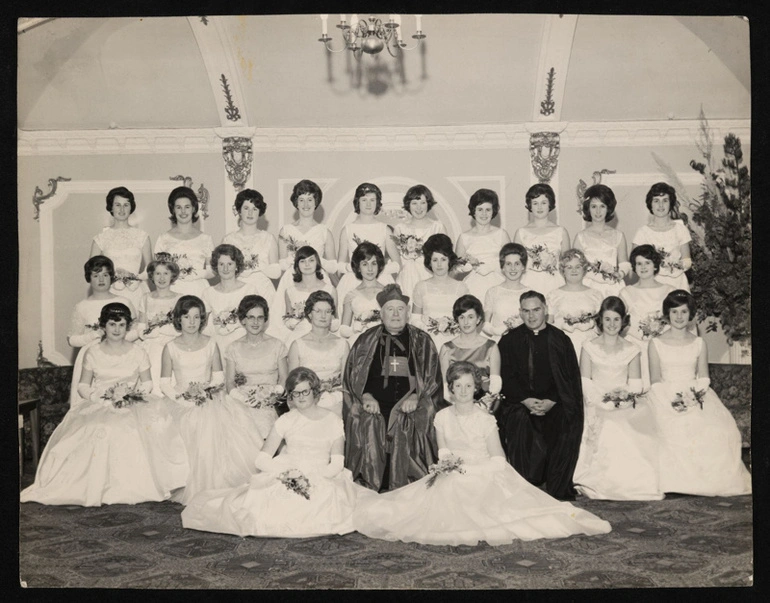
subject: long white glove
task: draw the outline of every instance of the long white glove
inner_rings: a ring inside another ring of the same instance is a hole
[[[172,384],[172,377],[165,377],[160,379],[160,388],[162,393],[167,397],[172,400],[176,400],[176,392],[174,387]]]
[[[288,258],[283,258],[279,259],[278,264],[282,272],[284,272],[292,268],[293,268],[293,260],[287,257]]]
[[[276,471],[278,467],[277,464],[271,456],[261,450],[257,455],[254,463],[256,468],[261,471],[266,472],[271,472]]]
[[[210,385],[214,386],[224,384],[224,371],[216,371],[212,373],[211,378]]]
[[[444,400],[451,403],[452,401],[452,393],[450,389],[449,390],[449,386],[445,381],[443,386],[444,396]]]
[[[329,464],[321,470],[320,473],[323,477],[332,478],[339,474],[343,470],[344,466],[344,455],[331,455]]]
[[[348,325],[341,324],[339,328],[339,335],[347,339],[348,338],[352,337],[354,335],[354,331],[352,328],[352,326]]]
[[[500,375],[490,375],[489,390],[489,394],[496,394],[500,392],[502,388],[502,379]]]
[[[504,324],[498,326],[494,325],[490,322],[484,322],[482,329],[483,332],[489,335],[494,336],[501,336],[506,332],[507,328]]]
[[[139,324],[133,323],[131,329],[127,331],[126,335],[125,340],[129,342],[133,342],[140,338]]]
[[[68,337],[68,341],[71,347],[83,347],[95,340],[100,340],[103,334],[102,330],[87,329],[84,333],[77,335],[71,335]]]
[[[146,381],[141,381],[140,387],[145,394],[149,394],[152,393],[154,387],[153,382],[152,380],[148,380]]]
[[[272,263],[267,265],[263,268],[261,270],[268,278],[273,279],[278,279],[281,277],[282,271],[281,267],[279,263]]]
[[[393,275],[399,273],[401,268],[399,263],[391,260],[387,260],[383,270],[384,273]]]
[[[427,325],[423,314],[419,314],[411,313],[409,319],[409,324],[424,330],[427,328]]]
[[[439,460],[453,456],[451,450],[447,448],[440,448],[438,451],[438,456]]]
[[[334,272],[339,272],[339,264],[335,259],[331,259],[321,258],[321,264],[322,268],[329,274],[336,273]]]
[[[92,395],[96,391],[91,385],[84,383],[79,383],[77,387],[77,391],[79,396],[85,400],[90,400]]]
[[[638,379],[629,379],[627,385],[627,391],[634,393],[638,393],[642,392],[643,388],[643,382],[640,378]]]
[[[696,390],[708,389],[710,386],[710,378],[706,377],[702,377],[695,380],[695,386]]]
[[[332,319],[330,327],[330,332],[336,333],[341,328],[341,324],[340,319],[336,318]]]
[[[495,266],[486,262],[481,262],[479,266],[474,269],[479,275],[483,276],[487,275],[496,270]]]
[[[628,275],[631,272],[632,268],[630,262],[626,261],[619,263],[618,268],[619,272],[621,272],[624,277]]]
[[[692,259],[690,258],[682,258],[681,262],[683,267],[683,271],[686,271],[692,268]]]

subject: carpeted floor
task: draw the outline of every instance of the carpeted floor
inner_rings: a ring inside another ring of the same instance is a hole
[[[575,504],[611,522],[614,531],[606,535],[526,542],[497,547],[439,547],[377,541],[358,534],[297,540],[244,538],[182,529],[179,504],[167,502],[85,508],[73,506],[55,507],[29,503],[20,505],[20,578],[29,587],[56,587],[222,589],[533,589],[714,586],[751,586],[753,569],[752,497],[712,498],[671,495],[662,501],[644,502],[592,501],[581,497]],[[32,480],[27,474],[23,486]]]

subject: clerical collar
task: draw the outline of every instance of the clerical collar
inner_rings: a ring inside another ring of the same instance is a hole
[[[540,332],[546,329],[547,324],[543,322],[543,324],[539,329],[535,330],[531,329],[528,326],[527,329],[531,335],[535,335],[535,336],[539,335]]]

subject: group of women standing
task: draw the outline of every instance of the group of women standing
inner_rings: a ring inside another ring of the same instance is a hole
[[[652,219],[635,233],[630,259],[624,234],[609,225],[618,204],[610,187],[599,184],[586,189],[582,214],[588,225],[571,243],[567,230],[549,220],[556,198],[549,184],[534,184],[524,196],[531,221],[510,235],[492,223],[500,208],[496,192],[481,188],[468,199],[473,226],[453,243],[431,211],[437,203],[425,185],[411,186],[402,200],[409,219],[392,228],[378,219],[383,196],[376,184],[362,183],[353,195],[355,218],[342,228],[337,246],[328,227],[314,219],[323,193],[313,181],[301,180],[290,195],[298,217],[275,236],[257,226],[267,206],[260,192],[246,188],[234,199],[240,227],[217,245],[197,227],[199,203],[192,189],[178,186],[167,198],[172,227],[151,246],[148,235],[127,222],[136,205],[132,192],[122,187],[109,191],[106,206],[114,222],[95,237],[84,270],[91,291],[74,309],[68,342],[80,350],[75,365],[71,408],[44,450],[34,484],[22,492],[22,501],[90,505],[172,499],[187,505],[185,525],[205,530],[212,512],[221,518],[220,530],[246,534],[304,535],[350,531],[353,503],[361,493],[342,467],[342,374],[350,347],[359,334],[380,321],[377,293],[394,280],[410,299],[411,323],[429,332],[437,347],[444,376],[453,365],[474,367],[471,399],[491,414],[500,403],[500,355],[495,341],[519,324],[519,294],[534,289],[546,297],[550,321],[568,333],[578,356],[584,381],[585,427],[574,483],[588,497],[616,499],[660,499],[665,491],[726,496],[750,492],[750,478],[740,459],[740,438],[734,421],[709,386],[704,341],[692,333],[695,306],[684,274],[690,266],[689,233],[679,218],[675,189],[664,183],[654,184],[645,199]],[[247,510],[268,501],[303,514],[287,532]],[[327,514],[302,506],[308,488],[292,471],[305,468],[305,474],[323,478]],[[452,403],[460,400],[448,377],[445,398]],[[624,286],[633,271],[639,282]]]

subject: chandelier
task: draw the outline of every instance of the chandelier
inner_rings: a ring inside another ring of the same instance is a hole
[[[321,14],[322,28],[322,36],[318,40],[324,44],[329,52],[341,52],[346,49],[352,51],[356,59],[360,59],[362,53],[376,55],[386,48],[391,56],[395,57],[404,50],[414,50],[426,36],[422,33],[421,26],[422,15],[415,15],[415,25],[416,33],[411,36],[418,41],[414,46],[410,47],[403,41],[401,22],[401,16],[397,14],[390,14],[388,22],[384,24],[381,19],[373,15],[368,16],[368,20],[360,19],[357,14],[352,14],[350,24],[347,23],[347,14],[340,14],[340,23],[335,26],[341,30],[345,46],[338,50],[332,50],[330,43],[332,39],[327,30],[328,14]]]

